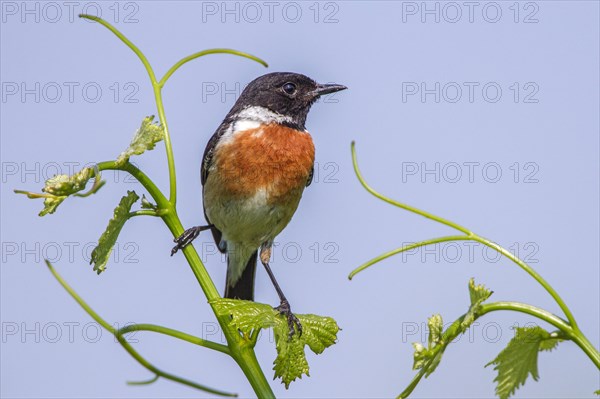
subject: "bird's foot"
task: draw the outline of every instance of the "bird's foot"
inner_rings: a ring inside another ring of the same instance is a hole
[[[299,320],[292,312],[288,301],[284,299],[279,306],[274,308],[278,312],[286,317],[289,329],[289,340],[291,340],[293,335],[297,332],[299,337],[302,335],[302,326]]]
[[[180,249],[182,249],[189,244],[203,231],[211,228],[213,225],[205,225],[203,226],[196,226],[185,230],[183,234],[173,240],[176,244],[171,251],[171,257]]]

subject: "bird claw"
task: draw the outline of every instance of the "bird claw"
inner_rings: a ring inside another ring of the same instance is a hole
[[[297,331],[300,338],[302,335],[302,326],[299,320],[291,311],[290,304],[286,301],[282,301],[280,305],[274,309],[280,314],[285,316],[287,320],[289,330],[289,334],[288,339],[291,340],[294,335]]]
[[[203,226],[196,226],[185,230],[183,234],[173,240],[176,244],[171,251],[171,257],[180,249],[182,249],[191,243],[195,239],[196,239],[201,232],[208,229],[212,227],[211,225],[207,225]]]

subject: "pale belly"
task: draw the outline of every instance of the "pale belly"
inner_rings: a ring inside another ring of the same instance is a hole
[[[253,196],[245,198],[234,197],[222,192],[222,188],[215,183],[216,178],[208,177],[204,190],[204,198],[208,219],[222,232],[224,241],[232,241],[257,247],[266,242],[273,240],[289,223],[299,204],[303,189],[295,189],[286,196],[286,201],[271,204],[268,200],[270,194],[268,188],[262,188]]]

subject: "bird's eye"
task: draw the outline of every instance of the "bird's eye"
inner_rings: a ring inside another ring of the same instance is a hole
[[[287,83],[286,83],[282,86],[282,90],[287,94],[289,95],[293,95],[296,91],[296,85],[290,82]]]

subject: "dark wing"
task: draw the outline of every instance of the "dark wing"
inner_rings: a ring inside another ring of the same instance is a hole
[[[310,186],[311,182],[312,183],[314,175],[314,164],[310,171],[309,176],[307,180],[306,187]]]
[[[208,177],[209,170],[212,165],[213,152],[219,140],[224,133],[226,129],[223,128],[223,124],[213,135],[209,140],[203,154],[201,170],[201,184],[204,186]]]
[[[201,171],[201,183],[203,187],[206,183],[210,168],[211,169],[214,150],[219,140],[229,127],[229,123],[225,120],[209,140],[205,149],[202,160]],[[226,251],[226,247],[221,247],[222,234],[220,230],[213,226],[211,230],[217,248],[223,253]],[[206,213],[206,208],[204,198],[203,199],[203,208],[206,221],[210,224],[212,224]]]

